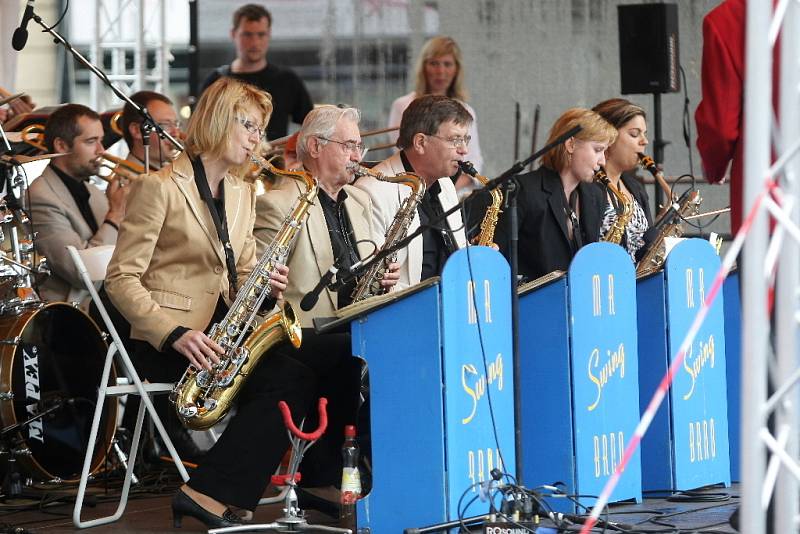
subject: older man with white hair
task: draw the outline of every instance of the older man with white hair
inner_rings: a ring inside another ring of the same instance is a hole
[[[360,114],[358,110],[327,105],[316,108],[307,115],[298,137],[297,155],[304,168],[319,185],[317,197],[297,235],[288,259],[289,281],[283,297],[296,308],[303,296],[313,289],[335,261],[340,268],[348,268],[375,250],[371,215],[372,209],[368,195],[351,185],[363,149],[358,127]],[[362,360],[351,357],[350,334],[316,334],[311,327],[313,318],[333,315],[335,310],[350,303],[354,284],[350,283],[336,291],[324,290],[315,306],[305,313],[297,309],[303,330],[303,342],[295,357],[308,371],[306,383],[297,385],[308,390],[310,400],[322,396],[328,398],[329,418],[328,431],[308,453],[302,465],[303,485],[312,489],[298,491],[302,506],[315,508],[336,515],[338,496],[334,487],[341,475],[341,445],[344,426],[356,423]],[[283,179],[277,187],[258,197],[254,231],[260,256],[269,246],[305,188],[300,180]],[[397,284],[398,266],[393,263],[381,283],[387,288]],[[308,429],[315,426],[315,421],[306,421]],[[313,409],[306,416],[314,418]]]
[[[334,262],[341,268],[347,268],[374,252],[376,237],[371,218],[372,206],[368,195],[351,185],[354,179],[354,170],[360,161],[363,148],[358,127],[360,112],[354,108],[344,108],[329,105],[316,108],[306,117],[298,138],[297,153],[304,169],[312,175],[319,185],[318,198],[309,211],[308,217],[298,236],[288,263],[291,274],[288,287],[284,294],[286,300],[296,305],[306,293],[312,290]],[[262,253],[270,244],[304,188],[300,181],[288,179],[281,181],[278,187],[259,197],[254,233],[257,240],[258,254]],[[314,307],[307,313],[298,311],[303,327],[311,327],[313,317],[333,316],[335,310],[350,303],[354,283],[349,283],[335,291],[326,289]],[[396,268],[389,269],[382,283],[386,287],[394,286],[399,276]]]

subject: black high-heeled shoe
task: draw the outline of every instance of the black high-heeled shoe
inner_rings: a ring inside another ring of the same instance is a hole
[[[216,515],[202,507],[181,490],[178,490],[173,497],[172,502],[173,522],[174,528],[180,528],[184,516],[194,517],[210,528],[218,528],[239,525],[243,523],[242,519],[227,508],[221,517]]]

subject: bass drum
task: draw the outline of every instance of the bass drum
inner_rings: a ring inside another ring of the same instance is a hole
[[[26,474],[35,479],[73,481],[79,480],[85,455],[106,354],[107,345],[97,325],[82,311],[67,303],[51,303],[16,315],[0,316],[0,422],[4,428],[25,421],[48,408],[57,407],[52,412],[22,428],[15,436],[31,453],[17,457]],[[117,416],[117,399],[109,398],[103,411],[91,465],[91,472],[98,470],[111,447]],[[116,384],[116,374],[112,366],[109,381],[110,385]]]

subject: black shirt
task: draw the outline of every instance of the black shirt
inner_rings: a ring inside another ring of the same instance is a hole
[[[223,76],[228,76],[241,80],[257,87],[269,93],[272,97],[273,111],[267,129],[267,136],[270,141],[287,135],[289,116],[296,124],[301,124],[306,115],[313,107],[310,95],[300,78],[291,70],[269,63],[260,71],[248,73],[233,73],[228,65],[217,68],[208,76],[202,86],[201,93],[216,80]]]
[[[99,226],[95,218],[89,203],[90,193],[87,187],[86,180],[81,181],[68,175],[64,172],[52,164],[51,168],[63,182],[72,197],[76,203],[81,214],[93,233],[97,233]]]
[[[336,200],[332,199],[327,193],[319,188],[318,197],[326,222],[331,242],[333,255],[338,268],[349,268],[360,259],[355,245],[355,239],[350,221],[344,203],[348,193],[341,189]],[[352,294],[355,288],[355,279],[345,284],[337,290],[338,300],[337,307],[341,308],[352,303]]]
[[[429,229],[423,232],[423,258],[421,274],[421,281],[436,276],[440,275],[448,258],[457,248],[455,239],[445,219],[436,224],[439,230]],[[444,212],[439,197],[441,190],[440,183],[436,181],[426,189],[425,195],[417,207],[421,226],[427,226],[431,220],[439,218]],[[401,150],[400,154],[403,165],[406,172],[414,172],[413,168],[403,152]]]

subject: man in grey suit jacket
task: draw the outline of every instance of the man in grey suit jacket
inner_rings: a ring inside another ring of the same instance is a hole
[[[418,206],[408,232],[414,232],[421,224],[426,224],[459,202],[451,177],[459,171],[458,162],[464,159],[470,139],[468,133],[472,118],[468,111],[455,99],[439,95],[427,95],[413,100],[402,116],[397,146],[401,150],[372,169],[390,177],[408,171],[423,178],[427,188],[425,196]],[[450,253],[467,245],[467,238],[460,210],[447,217],[446,222],[414,239],[406,248],[399,251],[400,277],[397,287],[402,288],[418,283],[424,279],[439,275]],[[373,226],[380,237],[377,244],[383,244],[385,234],[406,197],[410,194],[411,188],[405,185],[381,181],[371,176],[364,176],[356,181],[355,186],[369,194],[372,204]]]
[[[105,245],[115,245],[118,228],[124,216],[127,191],[116,179],[111,182],[105,193],[87,181],[99,171],[99,157],[103,152],[103,128],[98,114],[85,106],[68,103],[52,113],[45,127],[45,143],[49,151],[69,154],[53,159],[41,176],[34,180],[29,190],[32,225],[36,233],[35,246],[38,252],[46,257],[52,274],[39,287],[40,296],[45,300],[70,301],[80,295],[84,286],[66,250],[66,245],[73,245],[79,250]]]

